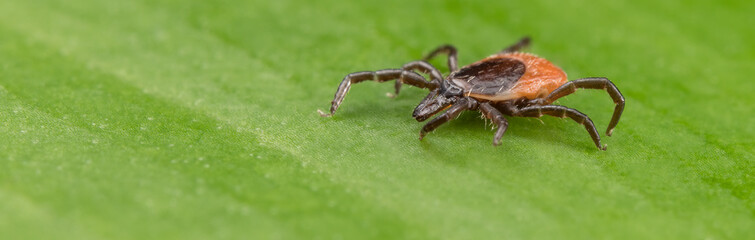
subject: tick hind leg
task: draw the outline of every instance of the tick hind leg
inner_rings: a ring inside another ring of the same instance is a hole
[[[466,110],[471,110],[476,109],[477,105],[478,105],[476,101],[468,98],[464,98],[458,101],[447,110],[439,116],[434,118],[424,125],[420,132],[420,136],[419,139],[422,140],[427,133],[431,132],[438,127],[443,124],[451,120],[456,118],[460,113]]]
[[[580,124],[583,125],[590,135],[597,147],[602,150],[606,150],[606,147],[601,144],[600,137],[591,119],[584,114],[574,109],[563,106],[555,105],[547,105],[543,106],[530,106],[519,109],[515,114],[516,116],[527,117],[533,117],[538,118],[544,115],[548,115],[563,118],[568,117]]]
[[[575,92],[578,88],[589,89],[603,89],[607,91],[615,104],[615,107],[611,121],[610,121],[606,131],[606,136],[611,136],[613,130],[618,123],[624,108],[625,100],[623,96],[616,86],[607,78],[598,77],[596,78],[586,78],[570,81],[556,89],[547,96],[543,104],[550,104],[560,98]]]
[[[525,36],[516,43],[506,48],[499,53],[510,53],[517,52],[524,48],[529,47],[531,40],[528,36]]]
[[[497,146],[501,144],[501,139],[508,127],[508,123],[500,111],[488,103],[483,103],[479,105],[479,109],[483,114],[487,118],[492,120],[498,127],[498,128],[494,136],[493,145]]]
[[[318,111],[322,117],[328,117],[333,115],[340,105],[345,97],[351,86],[353,84],[369,80],[381,82],[397,79],[402,82],[414,86],[422,88],[434,89],[438,87],[440,83],[436,81],[432,81],[428,82],[424,77],[415,72],[402,69],[384,69],[386,70],[358,72],[349,74],[343,79],[336,92],[333,101],[331,102],[330,113],[325,113],[318,109]]]
[[[448,60],[447,58],[449,70],[452,72],[458,70],[457,53],[457,51],[455,47],[447,44],[448,45],[442,45],[438,47],[430,53],[423,58],[423,61],[428,61],[435,57],[436,56],[443,53],[447,54],[448,58]]]

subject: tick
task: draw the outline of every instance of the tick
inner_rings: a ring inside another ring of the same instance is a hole
[[[613,130],[617,124],[624,109],[625,99],[618,89],[609,79],[602,77],[585,78],[569,81],[565,72],[546,59],[519,51],[529,45],[530,39],[526,37],[518,42],[493,55],[459,69],[457,62],[457,49],[450,45],[444,45],[437,48],[421,60],[407,63],[400,69],[388,69],[373,71],[356,72],[347,75],[340,84],[331,103],[330,112],[326,113],[318,110],[321,116],[328,117],[334,115],[352,84],[370,80],[380,82],[395,80],[395,93],[399,93],[402,83],[430,90],[428,94],[413,111],[413,118],[421,122],[442,111],[446,111],[425,124],[418,135],[420,140],[439,126],[455,118],[462,112],[468,110],[481,112],[484,117],[492,120],[498,127],[493,138],[493,145],[500,145],[502,137],[508,127],[508,123],[504,116],[527,117],[539,118],[544,115],[548,115],[563,118],[567,117],[584,126],[597,147],[604,151],[607,147],[601,144],[600,136],[591,119],[586,115],[572,108],[551,104],[556,100],[572,93],[579,89],[605,89],[616,105],[605,134],[611,136]],[[445,77],[427,61],[440,54],[447,54],[448,66],[451,72]],[[428,80],[418,73],[428,74]]]

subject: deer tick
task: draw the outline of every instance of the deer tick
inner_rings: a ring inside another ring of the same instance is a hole
[[[602,77],[585,78],[569,81],[565,72],[547,60],[529,53],[518,52],[529,45],[530,40],[527,36],[515,44],[493,55],[458,69],[456,48],[450,45],[444,45],[437,48],[420,61],[413,61],[406,64],[400,69],[387,69],[375,71],[356,72],[347,75],[340,84],[331,103],[330,113],[319,112],[322,117],[332,116],[339,107],[352,84],[370,80],[380,82],[395,80],[395,93],[399,93],[402,83],[430,90],[428,94],[413,111],[413,118],[421,122],[440,112],[446,111],[425,124],[420,131],[420,140],[428,133],[467,110],[478,111],[498,126],[493,139],[493,145],[500,145],[502,136],[509,125],[504,115],[519,117],[532,117],[537,118],[547,115],[563,118],[568,117],[585,127],[597,147],[602,150],[607,149],[601,143],[599,134],[590,118],[586,115],[574,109],[558,105],[551,105],[555,100],[575,92],[578,89],[605,89],[615,104],[614,112],[606,130],[606,135],[611,136],[613,130],[617,124],[624,109],[625,99],[618,89],[609,79]],[[439,70],[427,62],[438,54],[447,54],[448,67],[451,73],[444,77]],[[429,81],[419,73],[428,74]]]

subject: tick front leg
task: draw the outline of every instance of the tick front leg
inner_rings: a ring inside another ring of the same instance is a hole
[[[607,91],[615,104],[614,112],[611,121],[610,121],[606,131],[607,136],[611,136],[613,130],[618,123],[623,111],[625,104],[625,100],[623,96],[616,86],[608,79],[603,77],[598,77],[596,78],[586,78],[570,81],[556,89],[547,96],[544,104],[549,104],[560,98],[575,92],[578,88],[589,89],[603,89]]]
[[[462,112],[466,110],[474,109],[478,106],[477,101],[467,98],[463,98],[450,107],[449,109],[438,117],[434,118],[424,125],[420,132],[420,136],[419,139],[422,140],[427,133],[431,132],[438,127],[443,124],[455,118]]]
[[[501,139],[508,127],[508,123],[500,111],[488,103],[483,103],[479,105],[479,109],[483,114],[487,118],[492,120],[498,127],[498,128],[494,136],[493,145],[497,146],[501,144]]]
[[[431,78],[431,82],[436,81],[439,83],[443,81],[443,77],[440,71],[426,61],[412,61],[402,66],[402,69],[412,71],[418,71],[425,74],[429,74],[430,78]],[[402,81],[395,81],[395,94],[398,95],[400,91],[402,85]]]
[[[517,52],[524,48],[528,47],[530,44],[531,39],[527,36],[525,36],[516,43],[506,48],[499,53],[510,53]]]
[[[438,47],[430,53],[423,58],[424,61],[428,61],[440,54],[447,54],[448,58],[448,60],[447,58],[449,70],[452,72],[458,70],[457,55],[457,51],[455,47],[447,44],[448,45],[443,45]]]
[[[438,87],[440,83],[433,81],[429,82],[423,77],[417,73],[412,71],[400,69],[384,69],[386,70],[358,72],[349,74],[343,79],[336,92],[333,101],[331,102],[330,113],[325,113],[318,109],[318,111],[322,117],[328,117],[333,115],[340,105],[345,97],[351,86],[353,84],[369,80],[381,82],[397,79],[402,82],[418,87],[423,88],[434,89]]]
[[[521,108],[516,112],[516,116],[529,117],[533,117],[538,118],[544,115],[548,115],[563,118],[568,117],[580,124],[583,125],[590,135],[597,147],[602,150],[606,150],[606,147],[601,144],[600,137],[591,119],[584,114],[574,109],[563,106],[555,105],[547,105],[543,106],[532,106]]]

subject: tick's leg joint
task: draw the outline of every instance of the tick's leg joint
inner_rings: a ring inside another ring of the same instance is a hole
[[[402,86],[405,81],[405,76],[403,75],[411,71],[417,71],[425,74],[429,74],[430,78],[430,82],[432,86],[426,88],[433,89],[440,85],[439,82],[443,81],[443,77],[439,70],[438,70],[432,65],[425,61],[412,61],[402,66],[402,69],[408,71],[403,74],[400,77],[395,83],[394,87],[395,89],[395,94],[398,95]]]
[[[590,135],[597,147],[602,150],[606,150],[606,147],[601,144],[600,137],[591,119],[586,115],[574,109],[557,105],[547,105],[545,106],[531,106],[522,108],[517,112],[517,116],[528,117],[541,117],[543,114],[561,118],[568,117],[580,124],[583,125]]]
[[[501,112],[494,107],[488,103],[482,103],[479,105],[479,109],[485,117],[489,119],[498,126],[498,128],[494,136],[493,143],[494,146],[497,146],[501,144],[501,139],[508,127],[508,122],[503,116]]]
[[[445,112],[439,116],[432,119],[421,129],[419,139],[422,140],[427,133],[431,132],[438,127],[443,124],[459,116],[460,113],[466,110],[474,109],[477,105],[477,102],[475,100],[467,98],[462,98],[453,105]]]
[[[455,47],[451,45],[446,44],[438,47],[430,53],[423,58],[423,61],[429,61],[436,56],[440,54],[444,53],[448,55],[448,67],[451,72],[455,72],[458,68],[457,57],[457,51]]]
[[[589,89],[593,89],[606,90],[609,95],[615,104],[614,112],[606,131],[606,136],[611,136],[613,130],[617,125],[623,111],[625,103],[625,100],[623,96],[616,86],[608,79],[603,77],[597,77],[593,78],[586,78],[570,81],[550,93],[545,99],[544,104],[549,104],[560,98],[575,92],[578,88]]]
[[[331,102],[330,112],[326,113],[318,109],[318,113],[323,117],[328,117],[333,115],[344,99],[352,84],[358,83],[369,80],[380,82],[383,82],[396,79],[402,79],[401,81],[410,85],[422,88],[435,89],[440,84],[435,81],[428,82],[426,79],[417,73],[412,71],[401,69],[383,69],[385,70],[359,72],[351,73],[344,77],[335,94],[334,98]]]
[[[506,48],[499,53],[508,53],[517,52],[524,48],[525,48],[529,47],[531,40],[528,36],[525,36],[518,42]]]

